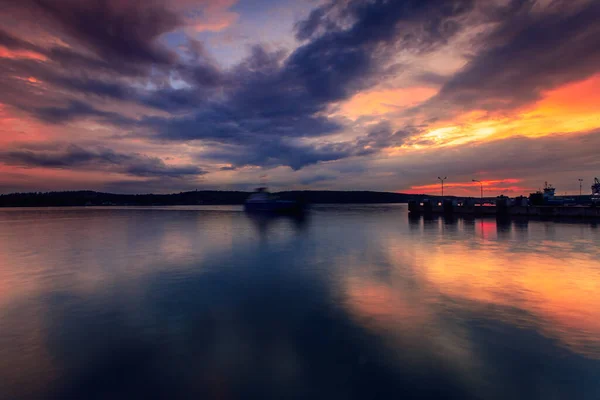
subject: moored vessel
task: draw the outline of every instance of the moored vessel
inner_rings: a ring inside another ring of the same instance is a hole
[[[258,187],[248,198],[245,202],[244,206],[245,212],[259,212],[263,213],[286,214],[299,213],[304,211],[305,207],[304,203],[297,200],[287,200],[281,199],[274,195],[268,192],[267,187]]]

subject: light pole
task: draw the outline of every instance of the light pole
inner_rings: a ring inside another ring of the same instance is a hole
[[[580,191],[579,196],[582,196],[582,185],[583,179],[579,178],[578,181],[579,181]]]
[[[483,186],[481,181],[480,180],[472,179],[473,182],[478,182],[480,185],[480,195],[481,199],[480,202],[480,206],[484,205],[483,204]]]
[[[438,178],[441,182],[441,194],[443,198],[444,196],[444,181],[448,178],[446,177],[443,178],[439,177]]]

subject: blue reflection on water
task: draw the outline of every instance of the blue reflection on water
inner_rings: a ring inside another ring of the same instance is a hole
[[[0,398],[96,398],[105,399],[158,398],[305,398],[596,399],[600,396],[599,326],[585,317],[597,316],[598,296],[585,290],[597,288],[600,261],[594,262],[598,232],[594,224],[556,224],[543,221],[514,221],[408,218],[404,206],[321,206],[304,218],[247,216],[234,207],[214,208],[1,210],[0,307]],[[569,291],[574,284],[580,296],[574,304],[553,289]],[[579,275],[567,286],[559,281],[569,273]],[[557,259],[566,259],[570,269],[564,269]],[[538,285],[539,276],[550,277]]]

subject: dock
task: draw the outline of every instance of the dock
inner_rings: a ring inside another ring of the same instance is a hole
[[[592,205],[542,205],[516,204],[508,198],[498,198],[494,204],[478,204],[468,199],[461,201],[447,199],[439,201],[431,201],[427,199],[420,201],[411,201],[408,206],[410,214],[416,214],[431,215],[438,214],[448,215],[495,216],[524,216],[558,218],[567,218],[600,219],[600,206]]]

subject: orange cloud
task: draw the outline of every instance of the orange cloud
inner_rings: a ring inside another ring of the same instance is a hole
[[[538,103],[532,111],[522,114],[522,118],[531,122],[531,134],[540,135],[558,132],[573,132],[589,130],[600,126],[600,82],[600,75],[596,75],[588,79],[561,87],[546,93],[544,98]]]
[[[18,59],[19,58],[31,59],[41,61],[46,61],[47,59],[45,56],[39,53],[27,50],[12,50],[2,46],[0,46],[0,58]]]
[[[438,90],[428,87],[413,87],[409,88],[393,89],[367,91],[359,93],[341,104],[336,114],[340,114],[351,119],[356,119],[361,116],[367,115],[371,116],[376,115],[380,115],[399,110],[399,109],[416,105],[435,95]]]
[[[588,79],[563,86],[544,93],[543,98],[531,106],[508,113],[490,113],[478,110],[463,114],[452,119],[439,122],[432,126],[422,137],[430,142],[428,146],[442,146],[463,144],[480,140],[500,139],[515,136],[539,137],[559,133],[572,133],[586,131],[600,127],[600,93],[600,75],[596,75]]]

